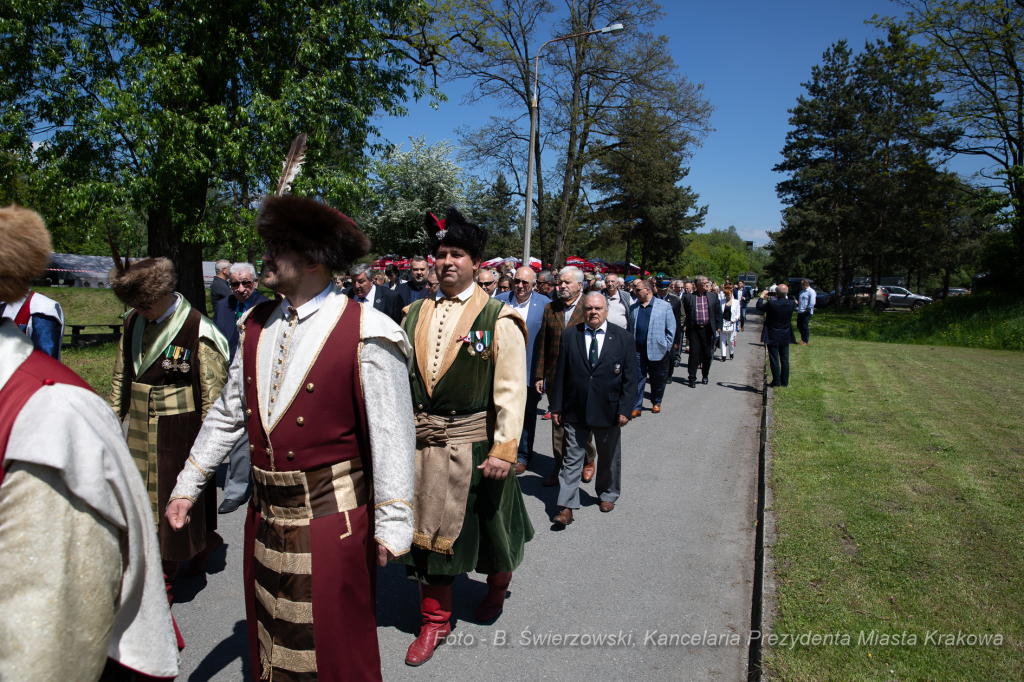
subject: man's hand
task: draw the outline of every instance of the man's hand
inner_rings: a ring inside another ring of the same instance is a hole
[[[673,351],[677,351],[679,347],[679,344],[673,344],[672,349]]]
[[[540,380],[535,383],[535,387],[536,391],[540,394],[543,394],[543,389],[544,381]]]
[[[190,522],[189,512],[192,506],[192,502],[186,499],[175,499],[169,503],[165,511],[165,516],[173,529],[178,532]]]
[[[560,427],[562,426],[562,412],[552,412],[551,414],[553,425]]]
[[[618,414],[618,422],[620,427],[623,427],[628,424],[630,420],[629,417],[620,414],[619,416]]]
[[[719,334],[721,334],[722,333],[722,329],[718,329],[717,332]]]
[[[501,480],[506,478],[513,464],[492,456],[488,456],[488,458],[477,468],[483,471],[483,476],[488,479]]]
[[[385,567],[389,561],[395,559],[395,557],[385,546],[378,543],[377,548],[377,559],[379,567]]]

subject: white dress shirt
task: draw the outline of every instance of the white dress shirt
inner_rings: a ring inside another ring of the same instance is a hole
[[[526,301],[520,305],[514,293],[512,294],[508,303],[514,311],[518,313],[524,322],[528,323],[530,312],[532,295],[527,297]]]
[[[589,359],[590,346],[594,337],[596,336],[598,348],[598,357],[600,357],[607,332],[608,323],[606,319],[598,329],[592,329],[589,325],[585,325],[585,331],[586,351]]]

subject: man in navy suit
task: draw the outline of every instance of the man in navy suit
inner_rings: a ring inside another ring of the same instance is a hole
[[[772,377],[771,387],[787,387],[789,383],[789,345],[797,342],[792,327],[792,316],[798,305],[796,301],[788,299],[788,285],[782,284],[777,286],[774,301],[767,298],[769,293],[767,288],[761,295],[756,304],[757,309],[765,312],[765,318],[760,341],[767,346]]]
[[[536,275],[530,267],[520,267],[515,273],[512,290],[498,295],[494,297],[509,304],[525,321],[527,330],[527,398],[522,436],[519,440],[517,462],[514,468],[517,475],[525,471],[532,456],[536,429],[537,409],[542,393],[535,388],[529,379],[534,376],[537,359],[535,352],[535,344],[543,322],[544,308],[551,301],[547,296],[533,291]]]
[[[410,259],[409,280],[401,283],[393,290],[402,300],[401,305],[403,308],[421,297],[427,286],[428,263],[426,258],[421,255],[415,255]]]
[[[258,276],[252,263],[243,262],[229,265],[228,280],[232,294],[214,304],[213,322],[227,340],[230,352],[229,362],[233,359],[239,340],[239,333],[236,323],[246,311],[268,299],[258,291]],[[229,463],[224,488],[224,499],[218,509],[218,513],[225,514],[236,510],[249,499],[252,490],[251,477],[251,466],[248,447],[248,437],[242,437],[229,454]]]
[[[584,323],[567,328],[562,334],[551,404],[553,422],[564,427],[565,449],[563,467],[559,473],[559,512],[552,521],[563,526],[573,522],[573,509],[579,509],[579,487],[588,439],[593,433],[598,455],[595,487],[600,499],[600,510],[607,513],[613,510],[621,489],[621,428],[629,422],[636,393],[636,353],[632,336],[628,331],[607,322],[607,301],[600,292],[592,292],[584,300]]]
[[[397,324],[401,323],[403,305],[401,297],[393,291],[384,286],[376,286],[373,281],[373,275],[372,266],[367,263],[359,263],[349,268],[349,274],[352,278],[352,287],[345,293],[351,298],[370,306],[392,318]]]

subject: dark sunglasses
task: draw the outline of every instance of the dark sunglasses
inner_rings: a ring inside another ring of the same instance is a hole
[[[516,285],[529,285],[533,283],[530,281],[525,280],[517,278],[513,280],[513,284]]]
[[[238,282],[234,281],[230,282],[230,288],[235,289],[243,286],[248,287],[254,283],[250,280],[245,280]]]

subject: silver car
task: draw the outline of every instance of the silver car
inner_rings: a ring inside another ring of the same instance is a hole
[[[909,308],[914,311],[918,311],[925,306],[932,303],[933,299],[929,297],[915,294],[902,287],[896,286],[883,286],[882,288],[889,294],[888,303],[889,307],[894,308]]]

